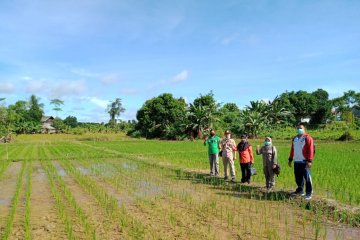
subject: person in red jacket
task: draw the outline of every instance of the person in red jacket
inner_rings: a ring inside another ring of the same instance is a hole
[[[297,127],[297,135],[293,139],[290,152],[288,164],[290,168],[293,160],[294,162],[294,173],[297,186],[296,191],[292,194],[304,196],[305,195],[305,199],[310,200],[312,197],[312,183],[311,172],[310,170],[314,156],[314,145],[313,138],[308,134],[307,134],[305,129],[304,124],[300,123]],[[304,179],[305,181],[306,192],[304,195]]]
[[[241,182],[244,183],[246,182],[250,184],[251,178],[251,166],[254,162],[252,147],[248,141],[247,135],[242,133],[240,142],[237,146],[237,150],[239,154],[240,166],[242,174]]]

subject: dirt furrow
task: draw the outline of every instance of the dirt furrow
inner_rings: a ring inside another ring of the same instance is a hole
[[[68,175],[64,175],[65,170],[56,162],[53,163],[58,172],[63,174],[64,176],[62,177],[67,187],[69,188],[77,203],[82,209],[85,213],[88,218],[96,231],[96,235],[101,239],[120,239],[122,234],[118,222],[108,217],[105,210],[99,206],[94,197],[87,192],[78,184],[74,178]]]
[[[6,222],[11,206],[11,202],[16,190],[17,179],[21,169],[21,162],[14,162],[9,165],[9,166],[0,179],[0,230],[0,234],[4,230]]]
[[[45,170],[43,169],[38,161],[33,161],[32,184],[32,192],[30,200],[30,226],[32,239],[44,240],[57,239],[67,239],[65,228],[58,214],[56,207],[55,199],[53,197],[47,178]]]

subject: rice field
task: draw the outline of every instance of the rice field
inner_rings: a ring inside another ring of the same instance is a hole
[[[260,156],[255,156],[255,164],[259,174],[253,177],[253,184],[240,184],[239,164],[236,162],[236,183],[225,182],[222,178],[209,177],[207,150],[200,141],[189,142],[145,140],[135,140],[122,137],[100,138],[62,138],[51,136],[19,136],[14,143],[0,145],[0,239],[360,239],[360,196],[359,163],[360,143],[317,142],[315,158],[312,171],[314,186],[314,198],[310,201],[291,197],[289,193],[296,188],[292,169],[287,166],[287,161],[290,143],[273,141],[279,152],[279,160],[282,167],[280,176],[276,180],[276,190],[267,193],[262,187],[264,183]],[[254,147],[261,142],[255,140],[250,142]],[[223,177],[223,168],[220,160],[220,173]]]

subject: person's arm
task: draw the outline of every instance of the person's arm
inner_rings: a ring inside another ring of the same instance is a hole
[[[314,154],[313,155],[314,149],[314,144],[313,139],[312,137],[308,135],[306,138],[306,140],[305,144],[303,148],[303,154],[305,158],[306,161],[311,162],[313,160]]]
[[[303,154],[305,158],[306,162],[306,168],[311,168],[312,162],[314,155],[314,144],[313,139],[309,134],[306,138],[306,141],[303,150]]]
[[[276,166],[277,162],[277,150],[275,146],[273,146],[273,168]]]
[[[262,153],[262,147],[259,146],[261,145],[257,145],[256,148],[256,154],[259,155]]]
[[[232,141],[233,149],[232,147],[233,153],[233,157],[234,155],[233,159],[236,160],[236,153],[237,149],[235,141],[234,140]]]
[[[250,145],[248,149],[250,157],[250,162],[253,164],[254,163],[254,159],[253,155],[252,146]]]
[[[291,166],[291,164],[293,160],[294,152],[294,142],[293,144],[294,140],[292,140],[292,143],[290,153],[288,160],[288,164],[290,168]]]

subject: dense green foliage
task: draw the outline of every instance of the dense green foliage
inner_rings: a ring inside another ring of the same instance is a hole
[[[138,122],[136,125],[135,129],[140,132],[141,136],[144,136],[148,138],[161,138],[174,139],[181,134],[181,128],[185,118],[186,109],[186,105],[184,99],[176,99],[170,94],[166,93],[146,101],[145,103],[137,113]]]
[[[164,93],[146,101],[136,114],[137,121],[123,121],[115,119],[125,110],[122,105],[122,101],[119,97],[109,104],[106,110],[110,117],[109,123],[78,123],[76,116],[68,116],[63,120],[56,117],[53,126],[58,132],[80,134],[87,132],[127,132],[128,136],[165,139],[182,139],[187,138],[191,139],[202,138],[208,133],[209,129],[214,128],[218,133],[228,129],[232,131],[233,135],[238,136],[243,133],[247,133],[251,137],[256,138],[265,134],[279,135],[284,129],[295,126],[299,122],[308,121],[308,128],[326,132],[330,129],[342,130],[342,134],[360,129],[360,93],[351,90],[346,92],[340,97],[333,99],[329,99],[329,95],[324,89],[319,89],[310,93],[305,91],[289,92],[282,93],[273,100],[266,102],[262,100],[250,101],[250,104],[241,109],[234,103],[220,103],[215,100],[213,92],[198,97],[191,103],[186,103],[183,98],[175,99],[171,93]],[[28,101],[20,100],[8,107],[4,106],[4,98],[0,98],[0,135],[3,136],[9,133],[37,133],[41,131],[40,119],[44,115],[43,105],[36,96],[32,95]],[[54,105],[53,110],[60,111],[64,102],[59,99],[52,99],[50,104]]]
[[[252,137],[256,138],[269,132],[274,133],[293,126],[302,121],[309,121],[308,128],[321,130],[332,127],[339,120],[343,120],[344,127],[342,129],[345,131],[354,130],[359,128],[359,116],[356,111],[360,105],[360,94],[353,91],[345,92],[343,96],[332,100],[329,99],[329,95],[324,89],[319,89],[311,93],[304,91],[290,92],[286,92],[277,97],[272,101],[267,102],[263,101],[252,101],[243,109],[239,109],[235,103],[225,103],[223,106],[215,100],[212,92],[205,95],[201,95],[191,103],[181,106],[181,112],[185,110],[185,114],[175,119],[174,118],[179,112],[172,107],[162,103],[164,96],[173,96],[170,94],[163,94],[148,101],[144,105],[138,112],[137,117],[138,122],[136,131],[129,132],[131,136],[138,135],[148,138],[154,138],[177,139],[186,136],[191,139],[198,138],[202,138],[210,128],[215,128],[219,133],[226,129],[231,130],[236,137],[242,133],[246,133]],[[161,114],[166,109],[166,114]]]

